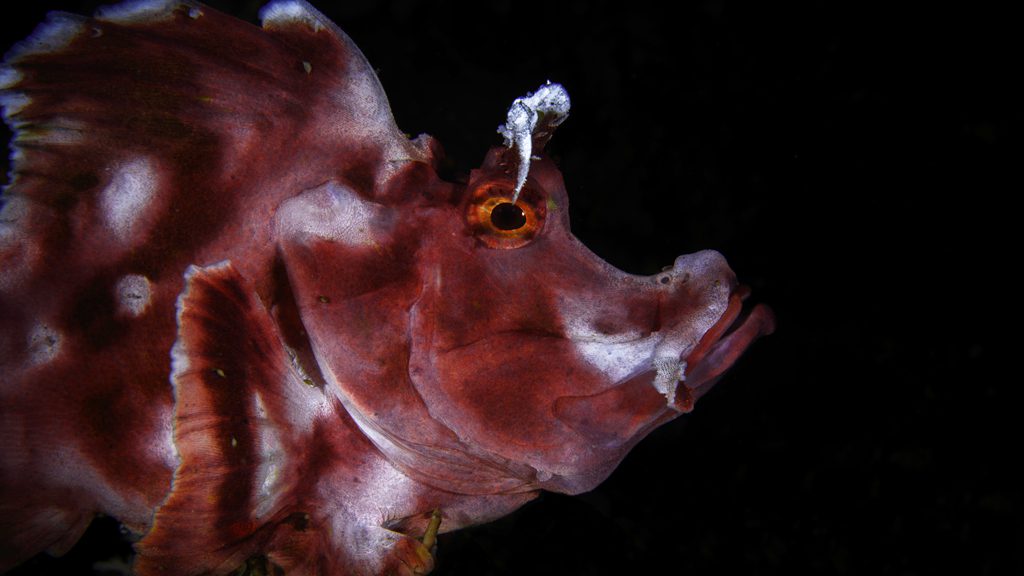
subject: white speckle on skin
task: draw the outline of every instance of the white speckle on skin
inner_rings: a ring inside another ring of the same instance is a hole
[[[53,328],[45,324],[37,324],[30,332],[28,338],[28,346],[30,357],[30,361],[32,365],[39,365],[51,362],[60,352],[62,342],[61,335]]]
[[[119,279],[115,287],[115,292],[119,313],[133,317],[139,317],[148,310],[151,300],[151,283],[144,275],[130,274]]]
[[[105,223],[118,239],[128,244],[139,231],[137,226],[146,207],[157,194],[159,183],[153,162],[145,158],[139,158],[121,165],[114,169],[114,173],[107,186],[100,194],[100,207]]]

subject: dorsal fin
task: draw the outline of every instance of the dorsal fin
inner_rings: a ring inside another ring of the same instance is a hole
[[[276,205],[280,200],[332,178],[345,179],[366,196],[373,196],[399,160],[424,160],[426,153],[397,130],[381,86],[366,59],[346,35],[303,1],[274,1],[264,8],[264,29],[187,0],[138,0],[104,8],[93,19],[55,12],[29,37],[10,51],[0,71],[0,96],[5,120],[13,129],[11,178],[0,215],[0,264],[30,278],[39,267],[39,254],[70,253],[68,261],[84,258],[91,267],[110,263],[132,250],[137,261],[153,254],[142,246],[157,236],[161,257],[195,251],[225,225],[224,217]],[[25,278],[13,278],[2,284],[20,283]]]

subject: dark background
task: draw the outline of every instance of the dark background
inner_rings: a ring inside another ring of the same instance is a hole
[[[1024,541],[1020,478],[1011,473],[1023,454],[1017,436],[1021,377],[999,366],[1019,337],[1000,334],[1018,328],[1014,273],[1020,260],[1008,245],[1020,232],[1015,199],[1020,193],[1021,134],[1020,53],[1011,17],[971,4],[916,10],[869,2],[733,2],[724,0],[671,4],[592,2],[477,2],[471,8],[421,1],[315,3],[352,37],[378,71],[400,127],[408,133],[430,132],[446,147],[451,175],[469,171],[499,139],[495,131],[512,99],[550,79],[565,84],[573,100],[572,113],[548,147],[566,176],[575,233],[595,252],[628,272],[653,274],[679,254],[712,247],[723,253],[757,300],[775,308],[779,330],[759,343],[696,409],[643,441],[604,485],[584,496],[546,495],[503,521],[441,537],[437,575],[600,574],[921,574],[953,571],[971,575],[1024,573]],[[27,34],[46,10],[22,5],[26,15],[5,15],[5,45]],[[71,558],[103,558],[115,524],[107,522],[91,533]],[[217,2],[212,4],[254,22],[259,2]],[[36,562],[24,571],[69,572],[79,565]],[[50,7],[89,13],[96,2],[49,2]]]

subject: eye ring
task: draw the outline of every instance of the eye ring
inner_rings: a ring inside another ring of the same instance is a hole
[[[518,248],[531,242],[542,229],[546,212],[545,201],[542,193],[530,187],[524,188],[515,204],[511,202],[513,191],[511,182],[491,181],[476,187],[471,194],[466,213],[466,219],[471,233],[485,245],[491,248],[502,249]]]

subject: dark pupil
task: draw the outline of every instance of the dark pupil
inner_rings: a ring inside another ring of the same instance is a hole
[[[526,217],[522,209],[515,205],[509,202],[496,205],[491,212],[491,221],[494,226],[501,230],[516,230],[522,227],[526,224]]]

